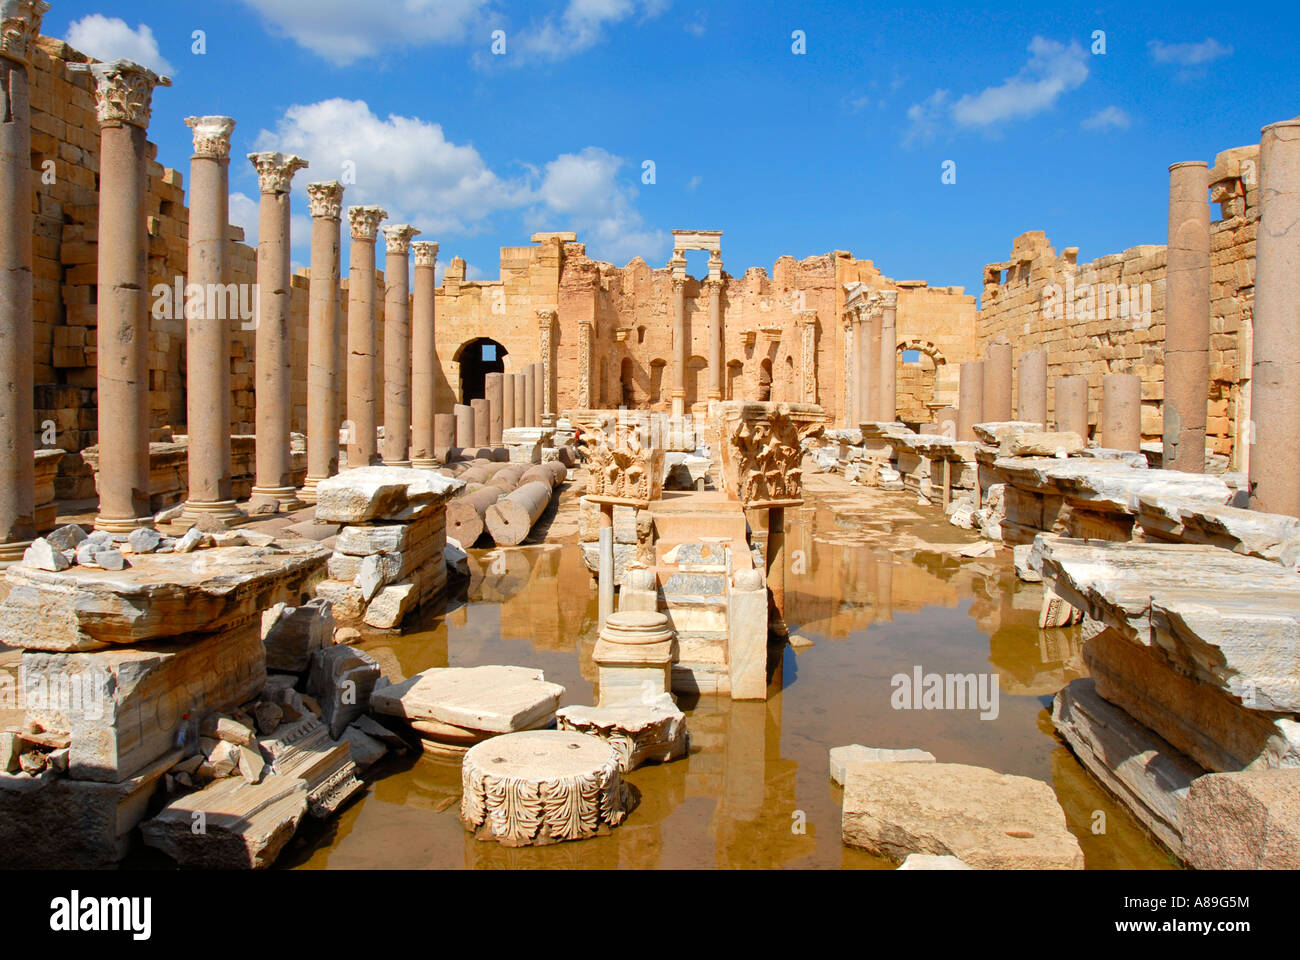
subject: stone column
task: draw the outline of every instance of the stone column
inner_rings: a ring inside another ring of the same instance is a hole
[[[502,444],[503,419],[503,383],[504,375],[500,373],[488,373],[485,378],[485,390],[488,407],[488,445],[495,447]]]
[[[724,282],[720,279],[710,279],[705,283],[709,296],[709,362],[710,378],[707,398],[711,401],[720,401],[723,397],[723,380],[726,362],[724,352],[724,333],[722,321],[721,296]]]
[[[523,375],[524,385],[524,421],[526,426],[535,427],[539,425],[536,404],[536,391],[535,387],[536,373],[536,364],[530,364],[524,367]]]
[[[1208,169],[1206,162],[1183,162],[1170,166],[1169,221],[1166,279],[1163,422],[1163,467],[1197,474],[1204,471],[1206,422],[1209,385],[1209,348],[1211,304],[1210,221]]]
[[[1244,436],[1254,437],[1255,445],[1248,458],[1252,509],[1300,517],[1300,383],[1300,227],[1300,117],[1264,127],[1261,132],[1259,176],[1259,218],[1254,306],[1254,331],[1250,425]]]
[[[344,188],[337,180],[307,184],[308,205],[312,220],[311,262],[309,288],[307,428],[308,470],[300,499],[310,503],[316,502],[316,487],[319,482],[338,473],[339,434],[338,409],[338,344],[340,321],[341,222]]]
[[[817,400],[818,388],[816,346],[816,334],[817,314],[816,310],[806,310],[799,313],[801,337],[801,398],[803,402],[815,404]]]
[[[866,309],[867,326],[864,332],[863,341],[862,373],[864,416],[864,421],[879,421],[883,419],[878,376],[882,343],[882,332],[883,320],[882,313],[878,300],[874,298]]]
[[[301,504],[293,484],[290,443],[291,391],[290,311],[291,305],[290,228],[290,192],[293,173],[309,165],[301,157],[274,152],[251,153],[248,158],[258,172],[261,191],[257,272],[259,291],[259,313],[255,342],[255,482],[250,500],[250,512],[255,514],[295,508]]]
[[[525,372],[526,368],[522,368],[518,374],[512,374],[515,427],[525,427],[530,425],[527,420],[527,388]]]
[[[1108,374],[1103,377],[1103,387],[1101,417],[1101,443],[1106,448],[1135,451],[1141,450],[1141,378],[1134,374]]]
[[[232,494],[230,357],[231,339],[227,300],[219,292],[229,281],[229,167],[230,137],[236,122],[227,116],[189,117],[185,123],[192,128],[194,153],[191,159],[186,309],[188,474],[188,498],[184,511],[185,519],[217,521],[222,526],[243,517]],[[204,292],[201,298],[192,298],[187,294],[192,286]]]
[[[880,400],[880,419],[885,422],[894,423],[897,418],[897,308],[898,292],[887,290],[881,292],[881,336],[879,358],[879,378],[878,388]]]
[[[1012,419],[1012,402],[1011,398],[1013,355],[1012,345],[1007,341],[1000,339],[988,344],[985,349],[983,395],[983,415],[986,422],[1006,422]]]
[[[540,426],[544,424],[545,389],[545,378],[544,365],[536,362],[533,366],[533,381],[535,420],[534,426]]]
[[[1018,377],[1017,420],[1038,423],[1045,429],[1047,421],[1047,355],[1045,350],[1034,350],[1023,353],[1019,358]]]
[[[0,5],[4,19],[0,40],[0,92],[9,110],[0,127],[0,262],[0,380],[5,388],[0,391],[0,567],[20,560],[36,534],[35,521],[33,326],[33,235],[30,104],[27,60],[30,46],[39,34],[41,21],[49,5],[42,2],[6,2]]]
[[[502,430],[512,429],[516,426],[515,417],[515,388],[516,374],[503,374],[502,397]]]
[[[474,428],[473,433],[473,444],[475,448],[480,449],[490,446],[490,418],[489,401],[484,398],[476,398],[469,403],[473,413]]]
[[[1057,431],[1077,433],[1086,442],[1089,438],[1089,386],[1087,378],[1082,376],[1057,377],[1055,391],[1055,423]]]
[[[685,317],[685,277],[673,276],[672,281],[673,338],[673,381],[670,393],[671,403],[671,415],[676,418],[683,417],[685,410],[685,391],[684,387],[686,363],[689,346],[687,337]]]
[[[436,262],[439,246],[437,242],[417,241],[412,244],[414,271],[412,315],[412,467],[429,469],[438,464],[435,424],[437,376],[439,369],[436,347]]]
[[[98,124],[100,128],[98,270],[98,417],[100,461],[98,529],[119,533],[154,524],[150,509],[150,453],[148,355],[150,305],[147,266],[146,204],[150,150],[146,133],[155,85],[170,86],[170,80],[128,60],[117,60],[110,63],[69,64],[69,72],[89,72],[95,81]]]
[[[383,463],[389,466],[410,466],[411,418],[411,345],[409,260],[411,239],[421,232],[409,224],[396,224],[383,227],[386,245],[385,282],[384,409],[384,438]]]
[[[434,441],[434,458],[439,464],[447,462],[448,453],[456,446],[456,416],[450,413],[435,413],[433,419]]]
[[[985,422],[983,410],[984,361],[961,363],[959,370],[959,396],[957,430],[957,441],[973,441],[977,439],[973,430],[974,424]]]
[[[842,318],[842,325],[844,333],[843,388],[844,403],[843,410],[843,427],[850,429],[857,428],[859,405],[857,399],[859,377],[855,333],[858,312],[855,308],[846,311]]]
[[[553,426],[556,419],[556,398],[557,386],[554,360],[553,334],[557,313],[553,310],[537,310],[539,329],[539,353],[542,359],[539,368],[541,398],[538,409],[542,424],[548,426]]]
[[[591,378],[593,343],[593,321],[581,318],[578,322],[579,328],[579,340],[578,402],[581,408],[591,410],[594,406],[591,387]],[[524,415],[516,402],[516,418],[522,420]]]
[[[455,446],[460,449],[468,449],[474,445],[475,421],[473,408],[468,405],[458,404],[454,406],[455,428]]]
[[[373,465],[377,460],[377,322],[375,302],[375,246],[381,221],[387,218],[387,212],[376,206],[355,206],[349,208],[351,243],[349,281],[347,408],[348,464],[349,468]]]

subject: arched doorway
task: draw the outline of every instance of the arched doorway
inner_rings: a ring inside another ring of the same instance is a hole
[[[760,365],[757,401],[762,402],[767,402],[771,400],[773,380],[773,366],[770,358],[763,358]]]
[[[628,409],[634,409],[636,405],[635,380],[635,363],[630,357],[625,357],[621,363],[620,377],[621,389],[621,405]]]
[[[940,367],[946,362],[942,353],[934,343],[921,339],[911,339],[898,344],[896,351],[897,418],[901,422],[911,424],[927,424],[931,422],[934,410],[941,406],[936,397]]]
[[[504,373],[504,358],[508,353],[501,344],[488,338],[477,338],[461,346],[454,359],[459,363],[460,382],[459,387],[460,403],[468,404],[475,399],[483,399],[485,395],[485,378],[488,373]]]

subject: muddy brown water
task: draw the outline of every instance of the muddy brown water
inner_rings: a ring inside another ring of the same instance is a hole
[[[774,665],[768,702],[735,702],[720,696],[681,697],[691,736],[690,757],[665,765],[641,767],[627,777],[640,793],[640,805],[609,837],[537,848],[509,849],[471,837],[459,823],[460,765],[418,754],[388,758],[368,773],[369,791],[334,820],[302,830],[278,866],[309,869],[390,868],[889,868],[893,865],[841,845],[840,790],[828,777],[828,748],[844,744],[927,749],[940,761],[970,763],[1052,784],[1091,868],[1171,868],[1169,856],[1106,794],[1051,732],[1050,697],[1068,681],[1084,674],[1078,629],[1039,631],[1036,623],[1042,587],[1017,581],[1008,548],[976,561],[953,557],[949,550],[975,539],[945,524],[938,511],[870,510],[827,494],[787,517],[787,617],[793,632],[814,643],[797,654],[788,648]],[[576,543],[472,552],[477,574],[444,609],[430,611],[404,635],[370,637],[361,644],[389,670],[408,676],[432,667],[513,664],[537,667],[566,688],[563,704],[594,703],[596,594]],[[978,710],[900,710],[891,705],[892,677],[920,667],[924,673],[997,674],[1000,706],[996,719],[980,719]]]

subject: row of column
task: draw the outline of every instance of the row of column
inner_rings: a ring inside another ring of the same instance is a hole
[[[672,417],[681,417],[685,411],[685,396],[686,370],[691,339],[686,324],[686,292],[685,261],[674,258],[669,265],[673,270],[672,283],[672,382],[669,387]],[[708,295],[708,356],[709,380],[706,397],[711,401],[723,399],[725,361],[722,302],[723,282],[721,275],[721,260],[710,259],[710,276],[702,283]],[[593,400],[587,399],[585,405],[591,404]],[[590,329],[584,334],[590,338]]]
[[[452,415],[439,415],[441,426],[435,443],[435,459],[441,463],[449,450],[495,446],[502,444],[504,431],[524,427],[539,427],[546,425],[548,384],[544,362],[526,365],[520,373],[489,373],[485,375],[485,396],[468,404],[456,404]]]
[[[877,422],[895,422],[897,415],[897,311],[898,291],[884,290],[870,295],[866,304],[849,313],[846,333],[852,345],[850,377],[852,384],[846,392],[847,406],[853,413],[850,423]]]

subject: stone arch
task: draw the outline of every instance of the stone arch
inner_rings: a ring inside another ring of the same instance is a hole
[[[505,371],[504,359],[509,353],[501,342],[487,337],[476,337],[465,342],[456,351],[453,358],[458,367],[458,403],[468,404],[474,399],[485,398],[485,378],[488,373]]]
[[[939,367],[947,363],[943,353],[932,341],[920,338],[912,338],[901,342],[896,346],[897,356],[896,377],[898,410],[897,417],[901,423],[927,424],[932,420],[936,402],[935,397],[939,375]],[[918,355],[916,360],[907,360],[908,353],[914,353]]]
[[[743,399],[737,393],[743,392],[743,362],[734,358],[726,364],[725,400]]]

